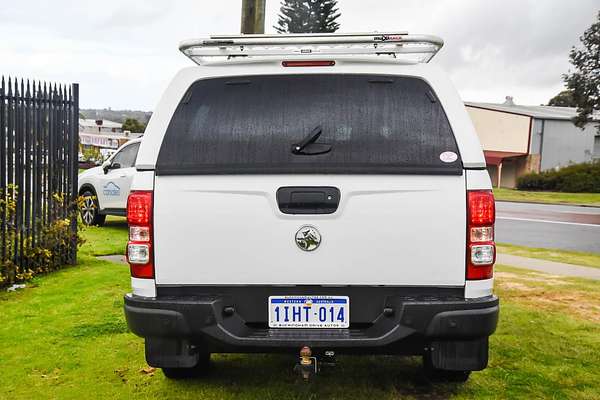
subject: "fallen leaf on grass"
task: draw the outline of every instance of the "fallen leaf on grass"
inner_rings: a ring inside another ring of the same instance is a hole
[[[129,370],[126,368],[122,368],[124,369],[117,369],[114,371],[116,375],[120,378],[123,383],[126,383],[127,381],[126,376],[125,378],[126,372]]]
[[[41,370],[38,376],[42,379],[59,379],[60,377],[60,370],[56,368],[54,370],[50,371],[41,372]]]
[[[140,371],[142,373],[151,376],[153,376],[156,370],[156,368],[147,366],[149,367],[142,368]]]

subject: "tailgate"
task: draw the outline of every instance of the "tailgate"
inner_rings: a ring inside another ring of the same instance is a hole
[[[245,284],[296,285],[302,284],[338,285],[463,286],[465,281],[465,179],[461,175],[193,175],[183,176],[157,176],[155,182],[154,230],[156,284],[161,285],[226,285]],[[276,199],[277,189],[287,186],[313,186],[334,187],[340,190],[340,203],[335,213],[318,215],[290,215],[281,212]],[[315,251],[302,251],[296,244],[295,234],[304,225],[312,225],[321,233],[321,244]]]

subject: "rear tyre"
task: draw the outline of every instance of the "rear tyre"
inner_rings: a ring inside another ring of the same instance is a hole
[[[104,224],[106,217],[105,215],[99,214],[99,204],[96,196],[91,190],[86,190],[80,195],[84,198],[80,209],[80,213],[82,220],[85,225],[92,226],[101,226]]]
[[[177,380],[194,378],[206,375],[208,373],[210,366],[210,353],[201,353],[199,356],[198,363],[194,367],[186,368],[162,368],[163,373],[167,378]]]
[[[429,381],[436,382],[446,382],[463,383],[467,381],[470,377],[471,371],[462,371],[444,370],[433,367],[429,356],[425,355],[423,358],[423,364],[425,375]]]

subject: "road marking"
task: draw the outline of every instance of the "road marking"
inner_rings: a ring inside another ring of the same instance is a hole
[[[576,222],[554,221],[549,220],[533,219],[522,218],[508,217],[496,217],[496,219],[512,220],[521,221],[531,222],[548,223],[555,224],[574,225],[581,226],[596,227],[600,227],[600,225],[598,224],[574,223]]]

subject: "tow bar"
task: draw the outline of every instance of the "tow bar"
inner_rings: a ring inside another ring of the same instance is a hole
[[[312,351],[309,346],[305,346],[300,349],[299,363],[295,366],[294,370],[298,371],[304,380],[307,381],[314,375],[321,371],[322,366],[335,366],[335,351],[325,351],[323,356],[321,362],[318,362],[317,357],[312,355]]]

